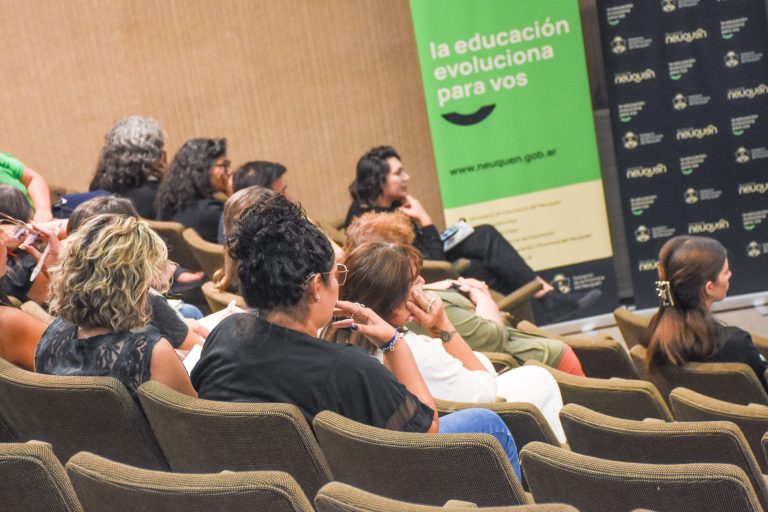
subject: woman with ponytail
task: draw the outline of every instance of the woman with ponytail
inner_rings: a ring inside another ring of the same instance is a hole
[[[711,313],[713,303],[723,300],[727,293],[731,276],[726,250],[717,240],[705,237],[681,236],[670,239],[660,250],[658,266],[659,280],[656,284],[661,306],[650,322],[650,337],[646,359],[646,364],[651,371],[654,366],[672,365],[677,367],[690,361],[705,362],[738,362],[747,364],[752,368],[763,385],[768,390],[765,373],[768,368],[768,363],[753,345],[750,334],[736,327],[722,325]]]

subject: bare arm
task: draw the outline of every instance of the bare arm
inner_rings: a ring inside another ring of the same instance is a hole
[[[35,351],[41,337],[47,326],[30,315],[20,310],[0,305],[0,357],[29,371],[34,371],[34,359]]]
[[[459,286],[461,291],[467,293],[470,299],[475,305],[475,313],[481,318],[492,321],[503,328],[505,325],[498,307],[490,294],[489,288],[484,282],[469,278],[459,278],[456,282]]]
[[[431,294],[425,294],[419,290],[414,290],[412,297],[407,303],[407,308],[420,326],[431,331],[435,336],[442,331],[452,333],[451,340],[443,344],[445,351],[460,361],[467,370],[488,372],[461,335],[457,332],[445,313],[442,301],[438,296]]]
[[[156,343],[152,351],[152,357],[150,369],[151,379],[161,383],[179,392],[193,397],[197,397],[197,393],[193,387],[189,377],[181,361],[173,348],[167,339],[163,338]]]
[[[439,419],[434,401],[422,377],[407,343],[401,340],[395,344],[394,350],[384,351],[384,363],[387,368],[408,391],[414,395],[424,404],[430,407],[434,412],[433,422],[428,431],[432,433],[437,432],[439,427]],[[338,301],[336,305],[337,311],[352,317],[335,323],[333,326],[337,328],[347,328],[354,324],[356,329],[378,346],[386,344],[395,333],[395,329],[372,310],[348,301]]]
[[[29,195],[35,210],[34,220],[38,222],[46,222],[53,219],[51,206],[49,186],[43,177],[35,171],[29,168],[25,168],[21,177],[21,181],[27,189]]]

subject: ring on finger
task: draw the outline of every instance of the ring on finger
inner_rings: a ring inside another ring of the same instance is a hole
[[[429,302],[426,308],[427,313],[431,313],[434,304],[436,300],[437,299],[433,297]]]

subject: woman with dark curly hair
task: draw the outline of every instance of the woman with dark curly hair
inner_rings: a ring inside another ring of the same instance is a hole
[[[106,136],[95,174],[90,184],[89,190],[105,190],[128,198],[142,217],[152,219],[156,217],[155,201],[160,181],[167,164],[167,157],[164,148],[165,134],[160,125],[155,119],[138,116],[130,116],[117,122]]]
[[[225,401],[293,403],[298,407],[309,422],[322,410],[331,410],[361,423],[387,429],[418,432],[487,432],[498,439],[519,475],[516,446],[509,431],[497,414],[487,410],[470,409],[438,418],[433,400],[419,372],[408,344],[401,340],[401,334],[372,310],[362,305],[338,300],[339,287],[346,279],[346,267],[334,264],[334,253],[330,243],[320,230],[309,221],[300,207],[278,193],[245,211],[230,239],[230,252],[237,265],[242,290],[246,303],[255,310],[226,317],[209,336],[200,360],[192,372],[192,381],[201,398]],[[333,323],[334,327],[351,329],[364,335],[383,351],[384,366],[358,347],[327,343],[317,337],[318,330],[332,320],[334,313],[348,317]]]
[[[188,140],[177,153],[160,185],[155,204],[158,214],[156,219],[175,221],[194,229],[207,241],[217,244],[217,236],[219,221],[223,211],[223,203],[213,198],[214,193],[227,191],[229,179],[228,174],[230,163],[226,156],[226,139],[200,139]]]

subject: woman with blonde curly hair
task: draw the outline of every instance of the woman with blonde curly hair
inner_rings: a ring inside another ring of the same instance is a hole
[[[118,379],[135,399],[138,387],[147,380],[156,380],[185,394],[196,396],[184,367],[168,340],[155,329],[147,329],[151,310],[148,298],[150,286],[161,290],[168,287],[166,275],[167,249],[163,241],[143,222],[128,216],[112,214],[102,214],[91,218],[70,236],[58,267],[53,269],[51,285],[52,294],[51,313],[57,316],[42,336],[35,355],[35,370],[40,373],[63,375],[111,376]]]

